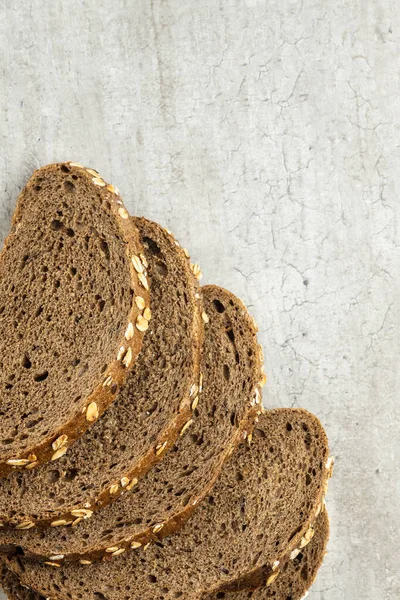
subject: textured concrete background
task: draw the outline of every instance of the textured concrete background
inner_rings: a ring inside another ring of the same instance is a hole
[[[62,1],[2,0],[0,11],[0,134],[1,236],[6,234],[17,194],[34,168],[51,161],[70,159],[93,166],[120,188],[130,210],[158,220],[173,230],[203,268],[205,281],[226,285],[245,300],[259,323],[269,379],[264,398],[268,406],[302,406],[316,413],[326,426],[337,462],[328,502],[332,523],[330,552],[309,597],[324,600],[390,600],[400,598],[398,546],[400,504],[399,373],[400,172],[400,7],[388,0],[246,0],[78,0]]]

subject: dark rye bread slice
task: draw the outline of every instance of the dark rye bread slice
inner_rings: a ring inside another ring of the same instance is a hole
[[[18,200],[10,231],[0,256],[0,372],[0,478],[15,470],[31,469],[44,462],[57,459],[101,414],[114,399],[118,386],[123,383],[139,352],[143,335],[135,326],[139,311],[133,298],[144,291],[130,258],[141,252],[137,233],[129,222],[128,216],[115,187],[106,184],[96,171],[76,166],[72,163],[60,163],[46,166],[34,172]],[[125,348],[124,356],[117,356],[122,344]],[[125,336],[133,328],[133,335]]]
[[[295,558],[287,561],[276,578],[272,575],[269,582],[265,586],[253,591],[246,590],[234,592],[220,592],[212,594],[205,594],[203,600],[291,600],[303,600],[315,580],[316,576],[326,554],[326,549],[329,538],[329,522],[328,515],[325,510],[318,517],[314,527],[315,534],[311,542],[299,552]],[[43,600],[43,596],[37,595],[31,590],[23,589],[17,577],[8,571],[6,576],[5,587],[16,591],[10,597],[15,600]],[[22,589],[25,595],[21,595]]]
[[[19,532],[50,521],[54,528],[68,524],[78,525],[82,518],[88,518],[103,505],[117,498],[119,494],[128,489],[171,447],[182,428],[190,418],[200,376],[200,353],[202,341],[203,323],[198,282],[192,272],[189,261],[173,237],[157,224],[140,218],[130,221],[139,231],[144,253],[140,264],[145,264],[152,291],[152,319],[144,324],[148,329],[138,361],[116,399],[103,416],[59,461],[41,466],[37,471],[14,474],[0,483],[0,514],[3,519],[17,524]],[[150,319],[149,310],[138,301],[144,319]],[[0,528],[4,533],[3,542],[7,537],[6,528]]]
[[[168,600],[173,598],[198,599],[204,594],[260,587],[269,580],[300,546],[305,547],[312,538],[312,525],[320,511],[331,469],[328,459],[328,445],[325,433],[317,418],[306,411],[297,409],[281,409],[263,413],[254,431],[251,446],[246,442],[233,454],[207,499],[203,501],[179,534],[174,535],[133,553],[126,553],[113,560],[89,565],[63,564],[58,568],[33,562],[22,556],[5,557],[6,565],[20,576],[21,582],[45,595],[58,600]]]
[[[27,554],[52,562],[81,559],[85,561],[114,556],[132,548],[137,548],[160,536],[165,536],[181,527],[199,502],[207,495],[228,456],[252,428],[256,417],[261,411],[260,381],[262,377],[262,356],[257,341],[255,327],[242,302],[230,293],[216,286],[205,286],[203,290],[204,311],[207,315],[201,365],[203,390],[199,400],[194,396],[195,417],[184,429],[184,434],[173,449],[135,488],[75,528],[60,527],[41,530],[18,531],[2,528],[0,532],[0,550],[10,550],[10,546],[22,546]]]
[[[283,567],[278,577],[266,586],[254,591],[245,590],[231,593],[221,592],[204,595],[204,600],[267,600],[271,599],[278,600],[303,600],[307,592],[313,583],[326,553],[326,548],[329,537],[329,523],[328,516],[325,510],[317,519],[315,526],[315,535],[313,539],[293,560],[289,560]],[[10,600],[47,600],[44,596],[27,587],[22,587],[19,577],[4,567],[1,573],[1,583],[4,590]]]

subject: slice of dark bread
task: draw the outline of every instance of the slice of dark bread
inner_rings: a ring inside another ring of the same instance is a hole
[[[115,397],[118,388],[125,380],[140,350],[143,332],[134,327],[140,312],[135,302],[135,295],[143,295],[148,306],[148,296],[131,261],[141,250],[137,232],[129,221],[127,212],[114,186],[106,184],[97,172],[69,163],[59,163],[36,170],[18,199],[10,231],[0,256],[0,372],[0,478],[15,470],[29,470],[44,462],[56,461],[87,428],[94,423]]]
[[[319,515],[315,524],[315,535],[313,539],[298,555],[283,566],[278,577],[266,586],[254,591],[245,590],[231,593],[221,592],[213,594],[205,594],[203,600],[266,600],[272,599],[277,600],[302,600],[314,581],[326,553],[326,548],[329,537],[329,522],[327,513],[325,511]],[[1,583],[4,590],[10,600],[47,600],[45,597],[29,588],[22,586],[18,576],[4,567],[1,573]]]
[[[75,528],[60,527],[43,530],[16,531],[4,528],[0,529],[0,549],[10,550],[10,546],[22,546],[27,554],[52,562],[81,559],[85,561],[108,557],[142,546],[153,539],[166,536],[180,528],[199,502],[207,495],[228,456],[253,427],[255,418],[262,411],[260,388],[262,362],[253,322],[242,303],[230,293],[215,286],[205,286],[203,290],[204,311],[207,315],[201,365],[203,390],[198,403],[198,395],[193,395],[194,419],[181,430],[184,434],[170,453],[132,490]],[[158,302],[155,291],[153,305]],[[145,340],[143,352],[147,352]],[[142,364],[139,357],[138,368]]]
[[[157,224],[138,218],[130,222],[139,232],[144,249],[140,263],[144,265],[152,290],[152,317],[150,321],[149,309],[144,307],[140,296],[135,297],[143,314],[143,325],[148,329],[138,361],[116,399],[103,416],[59,461],[41,466],[36,471],[14,474],[0,483],[0,514],[3,520],[15,523],[14,541],[27,530],[49,522],[56,528],[67,524],[78,525],[82,519],[89,519],[95,511],[135,485],[136,480],[149,470],[173,444],[183,427],[190,419],[200,377],[200,356],[203,328],[202,312],[198,282],[191,270],[189,261],[173,237]],[[2,544],[7,541],[7,530],[4,526],[1,530]]]
[[[168,600],[173,598],[198,599],[204,594],[260,587],[278,574],[280,568],[299,547],[305,547],[314,535],[312,526],[321,509],[331,468],[328,456],[328,445],[325,433],[317,418],[304,410],[292,409],[280,409],[264,413],[254,430],[251,446],[247,441],[233,454],[207,499],[202,502],[180,533],[109,561],[89,565],[63,564],[58,567],[36,563],[20,556],[5,557],[6,565],[19,575],[22,583],[56,600],[99,600]]]
[[[274,573],[271,577],[269,583],[265,586],[253,591],[246,590],[234,592],[220,592],[212,594],[205,594],[203,600],[270,600],[303,600],[314,581],[325,556],[327,544],[329,539],[329,521],[327,512],[323,511],[318,517],[314,527],[315,534],[311,542],[300,551],[292,560],[288,560],[281,569],[279,575],[274,579]],[[22,590],[19,580],[8,571],[6,585],[10,586],[9,582],[13,577],[12,582],[16,590]],[[15,595],[10,597],[19,600],[30,600],[29,594],[34,592],[24,589],[25,595]],[[34,595],[30,597],[36,600],[37,596]]]

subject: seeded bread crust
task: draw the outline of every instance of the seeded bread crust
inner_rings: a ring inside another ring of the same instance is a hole
[[[83,564],[100,559],[108,559],[174,533],[181,528],[197,506],[208,494],[226,461],[240,442],[250,434],[262,410],[260,386],[263,382],[263,358],[261,349],[257,342],[256,331],[253,321],[242,302],[229,292],[215,286],[205,286],[203,290],[204,312],[206,319],[201,368],[202,374],[200,403],[197,395],[193,395],[194,419],[187,422],[175,447],[133,490],[74,529],[60,528],[14,532],[3,528],[0,532],[0,549],[10,550],[12,546],[22,546],[27,557],[60,564],[67,561],[81,560]]]
[[[279,576],[264,587],[254,591],[245,590],[233,593],[220,592],[215,594],[205,594],[202,600],[267,600],[271,599],[278,600],[303,600],[307,592],[314,582],[325,555],[329,536],[329,519],[325,510],[317,519],[315,527],[315,535],[311,543],[302,550],[297,557],[287,562],[283,567]],[[4,567],[1,573],[1,583],[10,600],[47,600],[45,597],[28,588],[22,586],[19,577]]]
[[[33,563],[21,556],[4,558],[9,569],[17,573],[22,583],[55,600],[95,600],[104,597],[108,600],[167,600],[183,596],[187,600],[199,600],[206,593],[218,593],[260,587],[277,578],[292,553],[299,548],[304,549],[313,538],[313,524],[321,510],[331,469],[326,436],[318,419],[306,411],[298,409],[282,409],[264,412],[254,430],[251,446],[244,442],[223,470],[209,497],[198,508],[179,534],[164,539],[134,553],[124,554],[117,559],[87,566],[68,564],[57,567]]]
[[[68,198],[89,189],[103,210],[111,214],[115,222],[116,235],[123,242],[124,250],[120,257],[125,263],[127,290],[132,289],[134,294],[143,296],[146,306],[150,306],[147,282],[144,275],[140,281],[131,259],[142,251],[136,231],[129,221],[127,212],[116,188],[106,183],[95,170],[70,162],[45,166],[35,172],[20,195],[12,221],[11,231],[6,240],[0,258],[0,270],[4,275],[3,285],[7,287],[10,272],[17,273],[14,251],[28,226],[28,233],[35,225],[35,208],[32,198],[38,197],[42,200],[42,188],[53,184],[51,191],[45,198],[49,222],[48,228],[64,227],[60,217],[55,220],[57,206],[52,197],[57,196],[59,203],[63,197],[67,206]],[[88,394],[72,405],[71,398],[67,399],[74,408],[67,411],[65,422],[54,414],[54,423],[46,423],[49,428],[38,437],[32,434],[29,440],[24,442],[16,439],[6,440],[6,445],[0,442],[0,477],[4,477],[16,470],[30,470],[45,462],[56,460],[64,454],[72,443],[77,439],[96,421],[115,398],[118,389],[124,382],[137,357],[141,347],[143,332],[136,328],[137,319],[142,315],[134,301],[123,319],[120,336],[115,345],[115,358],[105,365],[95,388]],[[28,299],[23,305],[23,315],[29,329],[32,316],[29,312],[29,294]],[[4,353],[13,351],[13,342],[3,347],[3,361],[7,358]],[[38,329],[36,341],[38,345],[47,343],[42,336],[42,332]],[[66,229],[66,235],[79,235],[72,229]],[[31,405],[21,407],[21,412],[31,410]],[[62,190],[57,192],[54,188],[56,180]],[[28,255],[20,258],[23,263],[31,259]],[[35,247],[31,244],[30,248],[35,254]],[[47,374],[37,376],[39,381]],[[133,329],[133,335],[125,335]],[[26,210],[31,211],[25,219]],[[7,383],[6,390],[13,386]],[[2,315],[8,315],[7,309]],[[124,352],[118,350],[123,346]]]
[[[129,221],[139,231],[143,246],[143,254],[135,259],[136,267],[145,271],[153,289],[153,315],[149,323],[150,316],[148,307],[139,302],[144,323],[148,330],[139,360],[113,404],[99,422],[55,465],[44,465],[35,473],[27,473],[4,480],[0,489],[0,512],[3,522],[12,523],[15,529],[2,527],[0,531],[0,544],[4,547],[20,545],[28,531],[51,524],[50,531],[72,525],[76,529],[82,522],[92,518],[95,512],[134,487],[138,481],[173,445],[181,430],[191,418],[193,401],[197,398],[200,376],[200,356],[203,334],[202,301],[198,282],[199,270],[196,277],[185,252],[172,235],[158,225],[143,218],[135,218]],[[166,368],[161,368],[160,361],[169,360]],[[44,534],[38,533],[32,539],[40,538]],[[133,455],[131,439],[135,441]],[[166,320],[167,315],[172,321],[170,325]],[[8,502],[11,495],[14,503]],[[157,368],[159,376],[154,375]]]

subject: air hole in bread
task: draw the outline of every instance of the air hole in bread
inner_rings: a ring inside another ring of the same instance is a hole
[[[304,440],[306,446],[309,447],[310,447],[312,441],[312,437],[310,433],[308,432],[305,437]]]
[[[189,476],[196,471],[198,467],[196,466],[190,466],[192,467],[188,467],[182,471],[182,476],[185,476],[183,477]]]
[[[155,241],[150,238],[146,236],[142,238],[143,243],[148,250],[155,256],[160,256],[162,253],[160,248]]]
[[[70,170],[67,166],[63,164],[61,167],[61,171],[65,173],[69,173],[70,171]]]
[[[31,429],[43,421],[43,419],[44,418],[40,417],[36,419],[34,419],[25,423],[26,428]]]
[[[228,365],[224,364],[223,368],[223,372],[225,380],[228,381],[230,380],[230,370]]]
[[[191,494],[190,493],[183,497],[182,502],[182,506],[185,507],[187,506],[191,498]]]
[[[112,529],[108,529],[103,531],[102,531],[101,535],[101,539],[107,540],[111,535],[113,532],[113,530]]]
[[[166,277],[168,273],[168,269],[165,263],[164,262],[158,261],[155,265],[155,267],[157,271],[161,276]]]
[[[261,438],[266,438],[266,434],[265,433],[262,429],[258,428],[255,428],[253,432],[253,436],[255,436]]]
[[[64,185],[64,189],[70,193],[75,192],[75,185],[72,181],[66,180],[63,185]]]
[[[218,313],[222,313],[225,311],[225,307],[224,306],[219,300],[215,299],[213,301],[214,306]]]
[[[253,565],[257,564],[258,561],[262,553],[261,551],[259,552],[257,552],[253,558],[252,563]]]
[[[25,353],[22,362],[22,366],[27,369],[30,369],[31,367],[31,362],[27,353]]]
[[[48,371],[44,371],[34,375],[34,381],[37,382],[41,382],[47,379],[48,375]]]
[[[198,439],[198,435],[196,434],[190,434],[190,438],[192,441],[192,442],[196,443]]]
[[[308,578],[307,565],[305,565],[301,570],[300,574],[302,579],[306,581]]]
[[[56,219],[54,219],[51,223],[50,228],[55,231],[59,230],[63,228],[63,224],[60,220]]]
[[[235,335],[231,327],[226,330],[226,333],[231,342],[234,343],[235,341]]]
[[[100,242],[100,248],[104,255],[107,261],[111,260],[110,259],[110,254],[109,247],[106,241],[102,239]]]
[[[293,428],[292,429],[292,425],[288,422],[286,425],[286,428],[288,432],[291,432]]]

